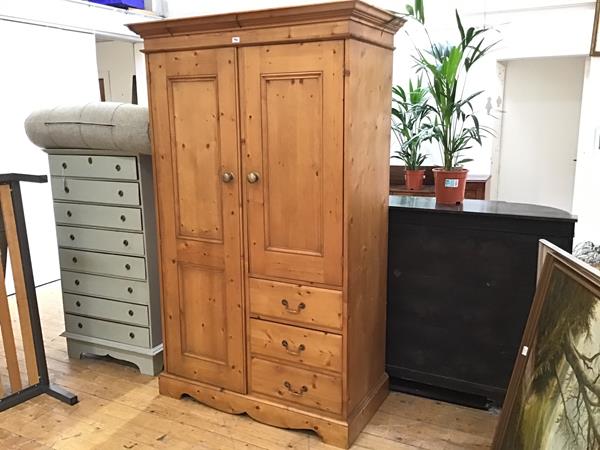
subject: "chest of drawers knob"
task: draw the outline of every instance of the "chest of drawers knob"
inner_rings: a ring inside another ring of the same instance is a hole
[[[68,166],[67,163],[63,162],[62,164],[62,168],[65,169],[67,169]]]
[[[73,241],[75,240],[75,236],[72,234],[70,234],[69,237],[70,240]]]
[[[130,246],[129,245],[129,241],[127,240],[123,240],[123,245],[126,247]]]
[[[135,333],[131,332],[130,331],[129,336],[132,340],[133,339],[135,338]]]
[[[80,282],[77,278],[74,282],[75,285],[78,286],[80,285]]]
[[[132,287],[128,287],[127,291],[128,291],[129,294],[132,294],[134,291]]]
[[[128,313],[128,315],[132,317],[134,316],[134,312],[133,310],[129,310]]]
[[[70,190],[66,185],[64,188],[64,192],[67,193],[71,192],[70,191]]]
[[[288,340],[282,340],[281,344],[286,350],[288,354],[295,356],[299,356],[306,348],[304,344],[300,344],[295,351],[292,349],[287,341]]]
[[[93,159],[92,157],[88,157],[88,163],[91,164],[93,163]]]
[[[72,212],[69,210],[67,210],[66,214],[68,217],[72,217]]]
[[[115,167],[115,169],[118,173],[119,172],[121,171],[121,167],[118,163]]]
[[[287,299],[283,299],[282,298],[281,303],[285,308],[286,312],[290,313],[291,314],[299,314],[304,308],[305,310],[306,305],[302,302],[298,304],[297,308],[290,308],[289,303]]]
[[[125,264],[125,269],[129,271],[131,269],[131,265],[129,264]]]
[[[81,302],[80,301],[76,301],[76,303],[75,303],[77,307],[81,307]]]
[[[77,324],[78,328],[82,329],[83,328],[83,324],[80,322]]]
[[[119,190],[118,193],[119,197],[123,197],[124,196],[124,192],[121,190]]]
[[[289,381],[285,381],[284,383],[284,387],[289,391],[289,393],[295,396],[299,397],[303,396],[307,391],[308,393],[308,386],[304,385],[298,390],[294,389]]]
[[[120,218],[121,221],[124,222],[126,221],[126,217],[125,215],[121,215]]]

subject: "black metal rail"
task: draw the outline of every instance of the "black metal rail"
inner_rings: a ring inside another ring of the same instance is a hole
[[[9,185],[10,187],[18,240],[21,255],[27,299],[27,303],[30,319],[35,352],[36,363],[39,375],[39,382],[0,399],[0,412],[42,394],[47,394],[72,406],[78,402],[77,396],[61,388],[50,383],[36,293],[31,262],[27,233],[20,186],[20,182],[47,183],[47,176],[38,176],[13,173],[9,174],[0,174],[0,185]],[[0,217],[0,252],[1,254],[0,263],[4,268],[6,264],[6,257],[7,241],[3,224]]]

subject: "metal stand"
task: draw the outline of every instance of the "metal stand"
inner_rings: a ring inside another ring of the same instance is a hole
[[[24,214],[20,186],[21,181],[27,182],[44,183],[48,181],[46,176],[38,176],[18,174],[1,174],[0,179],[0,184],[6,184],[10,186],[16,225],[18,242],[20,247],[27,298],[28,309],[30,317],[36,360],[39,376],[39,382],[35,384],[0,399],[0,412],[42,394],[47,394],[70,405],[78,403],[77,396],[57,386],[50,384],[37,299],[34,282]],[[0,234],[4,236],[4,230],[0,228]],[[0,238],[0,243],[6,240]],[[4,248],[2,254],[6,253]]]

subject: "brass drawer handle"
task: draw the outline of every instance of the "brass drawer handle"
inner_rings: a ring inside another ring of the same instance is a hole
[[[283,340],[281,343],[282,345],[286,350],[288,354],[295,356],[300,356],[301,354],[305,349],[305,348],[304,344],[300,344],[295,351],[291,349],[287,340]]]
[[[307,391],[308,393],[308,388],[305,384],[299,389],[301,390],[295,390],[292,386],[290,382],[286,381],[284,383],[284,387],[293,395],[299,397],[303,396]]]
[[[287,299],[282,299],[281,303],[285,308],[286,311],[291,314],[299,314],[306,306],[303,302],[299,303],[297,308],[295,309],[290,308]]]

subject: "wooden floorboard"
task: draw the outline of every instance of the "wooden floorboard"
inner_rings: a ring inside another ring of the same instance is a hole
[[[78,405],[70,407],[47,396],[41,396],[0,414],[0,449],[149,449],[274,450],[278,449],[321,450],[336,448],[324,444],[310,432],[285,430],[258,423],[244,415],[239,416],[222,413],[189,399],[178,400],[158,395],[157,378],[142,375],[131,365],[100,358],[86,358],[82,360],[70,360],[67,356],[65,339],[59,336],[64,327],[59,283],[54,283],[37,289],[51,380],[75,393],[81,398]],[[398,393],[392,392],[352,447],[356,450],[472,450],[489,448],[498,417],[490,413]],[[0,380],[7,380],[6,368],[2,366],[3,354],[0,346]],[[16,354],[24,367],[22,343],[18,343]],[[15,333],[19,328],[19,322],[14,320]],[[12,297],[11,311],[17,309]]]

